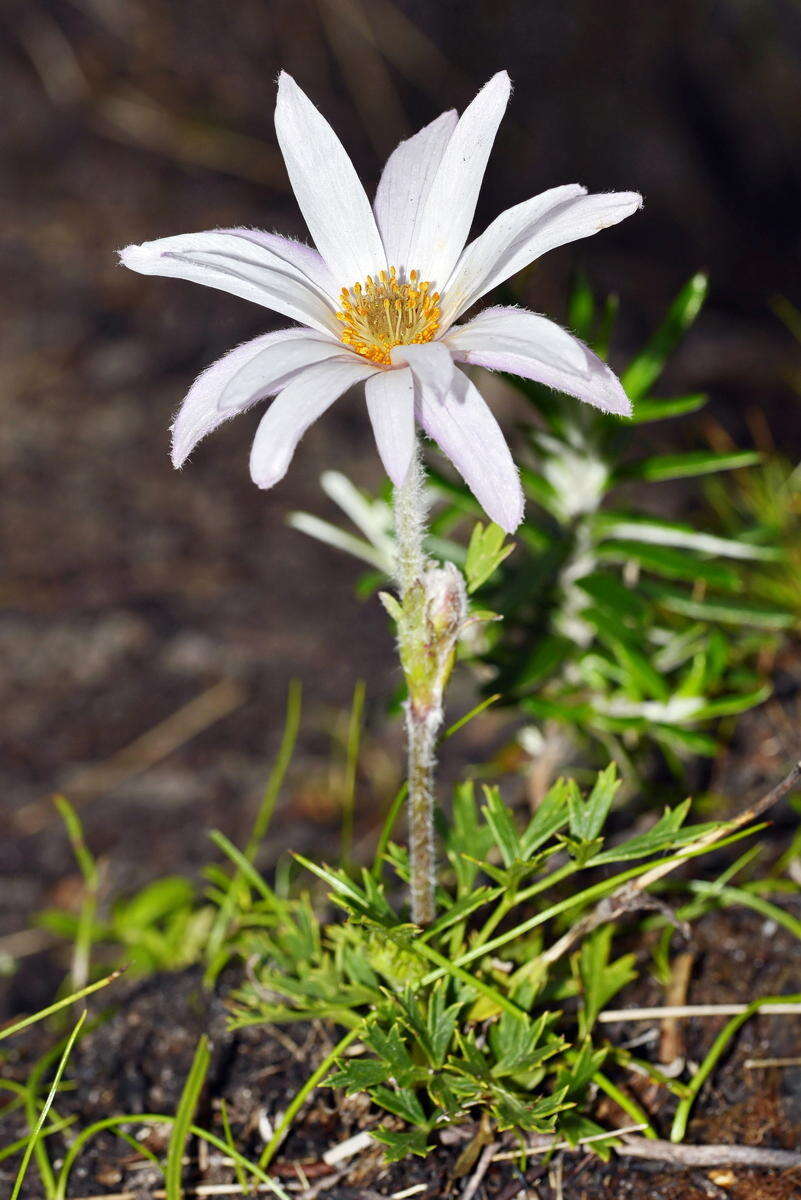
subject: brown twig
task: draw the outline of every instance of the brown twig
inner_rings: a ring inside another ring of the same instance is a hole
[[[629,880],[609,896],[602,900],[541,956],[543,963],[550,964],[558,960],[578,942],[599,926],[618,919],[622,915],[653,905],[653,899],[645,895],[649,887],[674,870],[691,855],[711,846],[737,829],[755,820],[795,789],[801,782],[801,762],[797,762],[784,779],[754,803],[729,820],[683,847],[681,852],[657,864],[634,880]]]
[[[666,992],[666,1006],[672,1007],[685,1005],[695,955],[691,952],[678,953],[672,963],[671,977]],[[684,1057],[685,1051],[683,1031],[675,1016],[671,1015],[664,1019],[661,1033],[658,1058],[661,1064],[671,1064]]]
[[[572,1147],[559,1138],[543,1136],[534,1138],[531,1143],[514,1151],[505,1151],[494,1155],[494,1162],[509,1160],[523,1153],[530,1155],[541,1155],[557,1150],[567,1153],[582,1153],[589,1142],[618,1137],[620,1141],[614,1152],[620,1157],[635,1157],[665,1162],[680,1167],[732,1166],[739,1165],[761,1168],[792,1169],[801,1166],[801,1152],[741,1145],[717,1144],[700,1145],[676,1144],[668,1141],[637,1136],[631,1132],[632,1126],[582,1139]]]
[[[476,1167],[465,1187],[462,1194],[462,1200],[473,1200],[493,1159],[494,1154],[498,1148],[498,1142],[493,1142],[484,1147]]]
[[[801,1167],[801,1153],[787,1150],[739,1145],[717,1144],[702,1145],[676,1144],[659,1139],[628,1138],[616,1151],[620,1155],[655,1160],[682,1167],[743,1166],[760,1168],[789,1169]]]

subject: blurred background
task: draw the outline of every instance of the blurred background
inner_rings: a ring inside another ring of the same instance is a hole
[[[792,387],[801,370],[798,347],[775,311],[778,298],[801,302],[801,4],[796,0],[610,0],[234,0],[1,0],[3,104],[0,198],[3,576],[0,644],[2,711],[0,782],[12,832],[0,844],[0,952],[36,954],[27,916],[44,903],[66,903],[77,882],[65,835],[48,796],[64,789],[81,812],[93,851],[107,858],[113,891],[208,860],[208,826],[238,837],[246,829],[278,739],[289,678],[303,680],[307,703],[301,747],[276,833],[277,847],[324,848],[338,826],[335,785],[342,719],[358,677],[368,680],[367,740],[359,798],[364,828],[398,778],[398,730],[385,720],[385,702],[397,683],[392,642],[380,606],[356,599],[357,564],[287,528],[286,514],[297,507],[331,516],[317,479],[331,465],[372,486],[382,478],[362,406],[352,398],[338,405],[308,433],[285,482],[267,494],[250,484],[246,458],[258,415],[241,417],[201,446],[180,476],[168,463],[168,424],[194,375],[228,348],[272,326],[269,312],[227,295],[169,280],[141,278],[117,267],[115,250],[128,243],[215,226],[250,225],[306,237],[275,143],[271,120],[277,72],[289,70],[340,133],[370,191],[395,143],[451,105],[461,109],[495,70],[508,68],[516,88],[487,173],[476,224],[545,188],[578,180],[593,190],[641,190],[645,212],[598,237],[552,253],[524,282],[522,297],[529,306],[563,320],[570,274],[580,267],[600,291],[618,291],[622,308],[612,365],[641,342],[689,274],[710,271],[712,298],[672,369],[672,391],[710,391],[713,415],[742,446],[769,430],[785,454],[801,454],[801,410]],[[50,985],[25,972],[11,1008],[42,1003]],[[703,441],[708,412],[679,436]]]

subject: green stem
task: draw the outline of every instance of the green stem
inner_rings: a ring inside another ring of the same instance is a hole
[[[467,614],[467,598],[463,576],[452,563],[436,564],[425,554],[426,510],[423,466],[416,448],[406,479],[395,491],[394,504],[397,551],[397,577],[400,603],[393,601],[390,606],[397,623],[399,653],[407,687],[405,710],[408,757],[408,796],[411,909],[413,922],[423,927],[431,924],[436,917],[435,898],[436,868],[434,824],[436,746],[443,719],[443,694],[453,667],[457,640]]]
[[[413,703],[408,702],[406,713],[406,723],[408,755],[410,880],[412,919],[418,926],[427,926],[433,922],[436,914],[435,897],[436,868],[434,832],[434,806],[435,788],[434,779],[436,735],[441,721],[441,714],[421,714],[415,711]]]
[[[402,603],[413,584],[422,579],[427,563],[424,547],[426,519],[426,508],[424,494],[424,470],[417,445],[404,483],[394,489],[394,515],[396,539],[396,561],[397,579]]]
[[[415,643],[420,641],[424,617],[421,606],[423,581],[427,564],[424,545],[426,511],[423,487],[423,468],[417,447],[404,484],[395,488],[394,501],[398,584],[404,616],[399,626],[399,643],[409,694],[405,707],[408,765],[407,770],[408,788],[410,876],[412,920],[423,927],[435,919],[435,885],[436,873],[433,814],[435,789],[434,778],[436,737],[442,721],[441,709],[426,703],[425,698],[416,694],[415,682],[408,665],[410,651],[414,655]]]

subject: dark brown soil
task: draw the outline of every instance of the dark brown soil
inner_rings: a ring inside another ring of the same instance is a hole
[[[229,1033],[223,999],[204,990],[196,971],[115,985],[116,1010],[85,1036],[75,1052],[70,1071],[73,1086],[59,1101],[59,1113],[78,1115],[77,1129],[114,1113],[174,1112],[200,1033],[209,1034],[214,1056],[197,1122],[219,1132],[219,1104],[226,1100],[238,1148],[256,1157],[262,1145],[265,1121],[275,1122],[330,1045],[331,1030],[323,1027],[255,1028]],[[801,1143],[801,1067],[748,1068],[747,1061],[801,1055],[801,1027],[796,1016],[760,1016],[745,1024],[700,1096],[687,1140],[792,1149]],[[347,1099],[322,1088],[302,1112],[272,1167],[287,1185],[305,1178],[331,1200],[369,1200],[424,1183],[423,1198],[460,1196],[465,1180],[452,1178],[456,1160],[476,1130],[466,1127],[425,1161],[415,1159],[386,1168],[377,1149],[369,1149],[332,1171],[322,1160],[324,1152],[351,1135],[378,1122],[378,1114],[359,1097]],[[693,1003],[738,1002],[760,995],[801,992],[801,944],[786,932],[750,912],[728,910],[700,920],[689,945],[697,958],[687,1001]],[[687,1171],[658,1164],[619,1160],[606,1165],[587,1153],[565,1155],[560,1165],[563,1199],[697,1200],[727,1196],[737,1200],[790,1200],[801,1196],[801,1173],[756,1171],[740,1168]],[[92,1141],[74,1169],[69,1195],[74,1198],[131,1192],[139,1200],[148,1200],[161,1185],[159,1175],[134,1156],[127,1145],[105,1132]],[[619,1075],[616,1080],[644,1106],[662,1136],[668,1136],[674,1104],[668,1094],[635,1075]],[[523,1176],[506,1161],[490,1167],[478,1196],[511,1200],[523,1188]],[[683,1023],[686,1059],[698,1063],[723,1023],[717,1018]],[[556,1178],[535,1158],[524,1173],[531,1195],[556,1200]],[[197,1158],[186,1178],[197,1184],[232,1182],[231,1169]],[[646,979],[621,998],[621,1005],[665,1002],[659,987]],[[15,1039],[20,1059],[9,1064],[10,1075],[22,1078],[33,1041],[42,1042],[42,1034]],[[630,1122],[610,1101],[597,1099],[597,1116],[609,1127]],[[610,1039],[619,1043],[658,1027],[623,1025],[608,1028]],[[164,1151],[165,1127],[151,1126],[146,1141],[151,1150]],[[13,1162],[0,1163],[0,1182],[13,1179]],[[33,1182],[24,1194],[30,1200],[40,1197]],[[636,1051],[648,1057],[652,1042]]]

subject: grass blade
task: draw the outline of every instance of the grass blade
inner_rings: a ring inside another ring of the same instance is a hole
[[[248,863],[252,863],[269,826],[280,790],[293,755],[300,721],[302,688],[298,680],[292,680],[288,688],[285,723],[281,743],[250,834],[243,853]],[[225,900],[221,905],[208,938],[206,960],[210,965],[206,972],[205,983],[211,983],[215,974],[213,966],[218,960],[235,907],[237,891],[242,881],[241,867],[232,876]]]
[[[363,680],[358,680],[355,686],[348,727],[345,777],[342,796],[341,857],[343,865],[347,866],[350,862],[352,854],[356,786],[358,762],[365,700],[366,686]]]
[[[11,1195],[10,1200],[17,1200],[23,1184],[31,1158],[37,1145],[42,1137],[42,1133],[62,1077],[65,1068],[73,1047],[86,1018],[85,1010],[80,1016],[68,1039],[58,1065],[49,1091],[35,1126],[32,1131],[27,1143]]]
[[[744,1023],[764,1006],[779,1003],[801,1003],[801,994],[796,995],[763,997],[755,1001],[743,1012],[733,1017],[715,1039],[709,1051],[688,1085],[688,1095],[679,1102],[671,1131],[670,1140],[675,1143],[683,1140],[694,1103],[702,1087],[712,1072],[734,1036]]]
[[[373,874],[375,878],[380,878],[383,866],[383,860],[395,825],[408,793],[408,786],[405,781],[396,794],[388,810],[381,829],[374,856]]]
[[[202,1088],[208,1071],[211,1056],[207,1036],[203,1035],[200,1039],[181,1095],[169,1142],[165,1175],[165,1183],[167,1200],[182,1200],[182,1162],[186,1145]]]
[[[259,1159],[259,1167],[263,1170],[268,1166],[281,1143],[292,1122],[310,1094],[326,1076],[338,1057],[362,1031],[361,1022],[357,1027],[349,1031],[309,1077],[294,1097],[272,1137],[264,1149]]]
[[[158,1124],[174,1126],[177,1118],[168,1114],[139,1113],[118,1115],[102,1119],[82,1130],[71,1144],[61,1167],[53,1200],[66,1200],[69,1178],[75,1163],[88,1142],[104,1130],[117,1130],[118,1126],[133,1124],[137,1125]],[[258,1165],[247,1158],[221,1138],[202,1128],[191,1124],[188,1133],[204,1141],[232,1159],[267,1187],[281,1200],[290,1200],[289,1195],[278,1182],[265,1173]]]
[[[79,990],[70,994],[62,999],[30,1016],[24,1018],[0,1030],[0,1040],[9,1037],[33,1024],[50,1016],[64,1008],[68,1007],[77,1001],[107,986],[123,973],[124,968],[116,970],[102,979]]]

